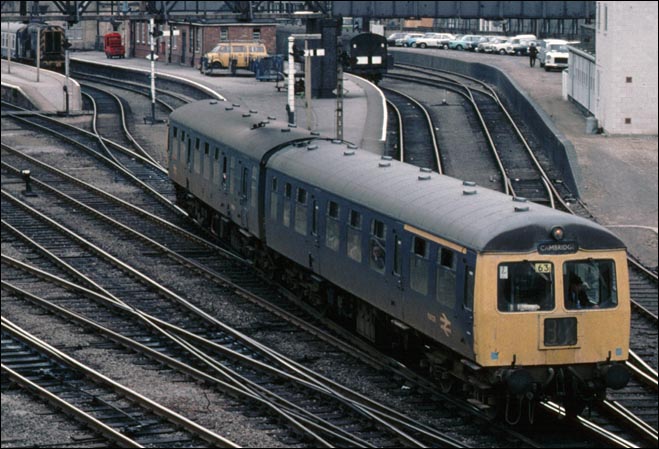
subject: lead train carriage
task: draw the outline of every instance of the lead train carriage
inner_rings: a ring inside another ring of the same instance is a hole
[[[169,136],[169,172],[178,189],[181,202],[197,219],[253,256],[265,271],[276,271],[280,278],[295,283],[301,295],[327,309],[366,338],[381,345],[397,346],[409,357],[428,367],[447,385],[455,376],[469,382],[479,400],[490,406],[504,397],[554,398],[577,410],[588,400],[601,396],[606,387],[622,388],[629,377],[622,363],[627,359],[630,311],[626,253],[623,243],[606,229],[589,221],[366,152],[344,142],[328,140],[222,102],[210,100],[186,105],[171,113]],[[583,309],[570,302],[568,279],[577,276],[587,283],[588,305]]]

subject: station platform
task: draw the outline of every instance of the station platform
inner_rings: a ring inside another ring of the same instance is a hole
[[[562,73],[557,71],[547,72],[536,64],[535,68],[530,67],[528,57],[505,56],[435,49],[391,49],[395,60],[397,54],[412,53],[429,57],[456,59],[464,62],[485,64],[498,68],[522,94],[528,97],[553,123],[556,129],[572,143],[576,154],[572,164],[581,199],[599,223],[603,225],[619,236],[626,244],[630,253],[649,267],[657,267],[658,197],[658,135],[623,135],[587,134],[586,117],[576,105],[562,98]]]
[[[173,63],[157,61],[155,65],[156,76],[176,76],[190,80],[207,87],[227,100],[258,111],[267,116],[273,116],[280,120],[286,121],[288,116],[286,108],[288,99],[285,81],[257,81],[251,72],[239,71],[238,76],[234,76],[222,74],[204,75],[198,69]],[[380,90],[370,82],[351,75],[346,75],[344,83],[343,130],[343,139],[365,149],[379,154],[383,153],[386,137],[386,104]],[[311,108],[305,108],[305,98],[296,94],[295,102],[296,123],[298,127],[320,132],[324,136],[336,137],[336,99],[312,99]],[[71,56],[71,60],[123,67],[149,73],[151,62],[143,58],[107,59],[103,52],[80,52]]]
[[[23,95],[37,110],[45,112],[66,112],[66,98],[64,88],[67,78],[62,74],[49,70],[41,69],[39,75],[39,82],[35,81],[37,71],[35,67],[2,59],[2,89],[18,89]],[[82,103],[79,84],[71,77],[69,83],[69,112],[76,112],[82,110]]]

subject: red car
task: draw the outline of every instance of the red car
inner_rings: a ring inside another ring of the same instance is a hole
[[[104,37],[104,50],[107,58],[117,57],[124,58],[125,54],[125,48],[122,42],[122,34],[115,32],[107,33]]]

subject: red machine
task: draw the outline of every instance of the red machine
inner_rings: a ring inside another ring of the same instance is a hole
[[[107,33],[104,37],[104,47],[105,53],[107,58],[111,58],[115,57],[124,58],[125,54],[125,48],[122,42],[122,35],[116,32]]]

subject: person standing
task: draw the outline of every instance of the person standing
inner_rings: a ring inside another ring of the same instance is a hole
[[[538,52],[538,50],[535,44],[536,43],[531,43],[529,49],[530,63],[530,67],[534,67]]]

